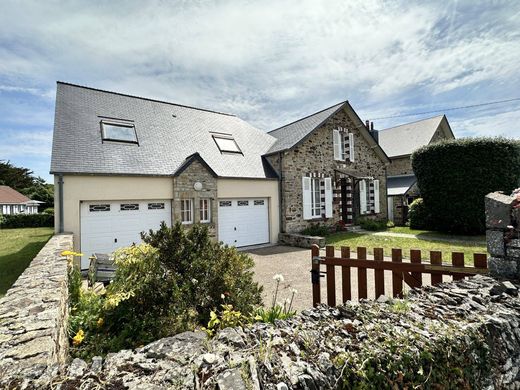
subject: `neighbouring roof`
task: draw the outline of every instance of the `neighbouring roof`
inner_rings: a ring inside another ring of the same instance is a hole
[[[419,148],[429,144],[444,118],[444,114],[434,117],[409,123],[378,131],[379,143],[389,157],[393,157],[409,155]],[[451,131],[448,124],[449,133]]]
[[[387,190],[388,196],[395,196],[402,195],[406,194],[411,187],[416,183],[416,179],[415,175],[405,175],[401,176],[391,176],[387,177]]]
[[[0,204],[19,204],[26,203],[31,201],[29,198],[8,186],[0,185]]]
[[[276,139],[235,116],[207,110],[65,83],[58,81],[51,167],[51,173],[129,175],[172,175],[185,163],[187,158],[197,153],[219,177],[258,178],[272,178],[272,169],[268,169],[262,156],[271,148]],[[139,145],[118,142],[102,141],[100,123],[102,119],[115,119],[129,121],[135,125]],[[221,153],[212,136],[212,132],[227,134],[235,139],[242,153]]]
[[[277,139],[277,142],[272,146],[268,152],[270,154],[289,149],[294,146],[307,136],[324,122],[331,116],[341,109],[346,102],[342,102],[335,105],[298,120],[271,131],[267,133]]]

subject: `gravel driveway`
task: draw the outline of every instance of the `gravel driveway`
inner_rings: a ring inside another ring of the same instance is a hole
[[[285,298],[290,298],[292,289],[296,289],[298,292],[294,300],[293,307],[298,310],[302,310],[312,307],[312,289],[310,272],[311,266],[311,255],[310,249],[306,249],[283,246],[272,246],[248,251],[255,261],[255,280],[264,286],[263,300],[266,306],[271,305],[275,284],[273,278],[274,274],[282,274],[285,280],[281,283],[277,301],[282,302]],[[367,270],[368,298],[373,299],[375,295],[374,273],[371,269]],[[341,275],[340,268],[336,266],[336,294],[337,304],[341,304]],[[351,268],[352,299],[357,301],[357,268]],[[392,290],[392,275],[390,271],[385,271],[385,295],[391,296]],[[321,278],[321,291],[322,302],[326,304],[326,285],[325,278]],[[423,274],[423,284],[427,285],[431,283],[429,274]],[[444,276],[444,282],[452,279],[448,276]],[[405,285],[405,291],[409,288]],[[369,259],[373,257],[368,255]]]

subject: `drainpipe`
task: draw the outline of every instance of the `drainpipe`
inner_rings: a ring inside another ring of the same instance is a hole
[[[280,232],[285,233],[285,230],[283,222],[283,193],[282,189],[283,181],[282,160],[282,152],[280,152],[279,155],[279,216]]]
[[[64,232],[64,228],[63,201],[63,183],[64,183],[62,174],[58,174],[58,194],[59,202],[58,206],[59,224],[59,233],[63,233]]]

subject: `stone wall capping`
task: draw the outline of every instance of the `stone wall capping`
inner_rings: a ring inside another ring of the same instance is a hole
[[[314,245],[318,245],[321,248],[325,247],[326,241],[326,237],[316,236],[312,236],[295,233],[280,233],[278,239],[279,244],[297,247],[306,248],[310,248]]]

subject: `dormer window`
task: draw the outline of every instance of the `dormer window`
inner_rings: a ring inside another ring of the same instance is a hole
[[[101,124],[102,133],[102,137],[103,141],[112,141],[130,143],[138,143],[136,132],[134,124],[126,124],[112,122],[108,122],[102,121]]]
[[[234,139],[233,137],[229,136],[213,135],[213,138],[219,149],[221,153],[242,153],[238,145]]]

